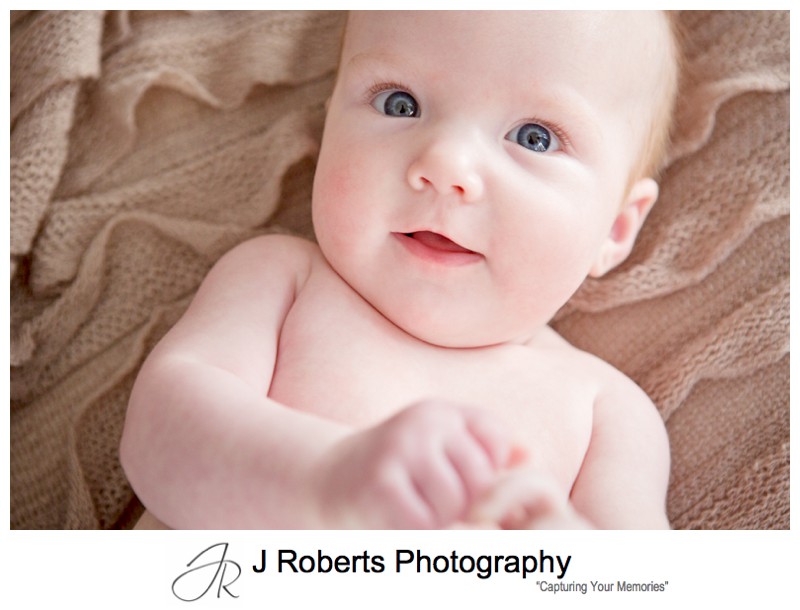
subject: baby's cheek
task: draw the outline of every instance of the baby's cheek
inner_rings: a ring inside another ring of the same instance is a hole
[[[315,175],[313,199],[313,217],[315,229],[318,237],[327,234],[328,239],[339,241],[347,240],[351,231],[357,228],[359,221],[360,190],[363,185],[359,175],[359,164],[341,163],[320,164]]]
[[[314,197],[322,202],[348,202],[354,197],[362,186],[365,169],[360,161],[352,155],[343,155],[334,157],[327,155],[319,161],[315,175],[314,192]]]
[[[326,172],[323,176],[321,185],[322,191],[321,195],[325,196],[326,198],[339,199],[339,200],[348,198],[353,188],[353,178],[351,173],[346,166],[341,166]]]

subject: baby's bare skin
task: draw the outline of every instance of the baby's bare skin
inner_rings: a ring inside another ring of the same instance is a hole
[[[132,393],[122,445],[123,466],[144,504],[168,526],[186,528],[435,528],[459,526],[664,528],[669,452],[664,426],[653,404],[633,382],[601,360],[571,347],[546,324],[587,275],[600,276],[626,258],[659,190],[652,178],[633,176],[659,88],[653,62],[663,62],[665,25],[659,14],[549,13],[384,13],[351,15],[317,166],[312,205],[317,244],[286,236],[265,236],[243,244],[225,256],[209,274],[185,315],[145,361]]]
[[[657,446],[665,442],[661,421],[648,397],[631,381],[603,361],[573,347],[546,325],[526,343],[455,350],[433,346],[410,337],[385,319],[346,285],[315,252],[311,274],[284,322],[275,377],[269,395],[277,401],[314,414],[360,428],[374,426],[412,404],[429,399],[481,407],[510,434],[512,446],[526,449],[525,467],[551,477],[564,498],[568,497],[578,478],[595,431],[593,452],[586,467],[607,469],[608,477],[619,477],[620,497],[615,501],[602,500],[606,511],[616,503],[621,514],[609,515],[583,501],[582,512],[609,526],[637,523],[643,527],[665,524],[662,496],[669,463],[654,464],[654,481],[641,481],[632,471],[643,465],[629,463],[644,436]],[[596,488],[581,477],[577,497]],[[656,493],[651,507],[636,497]],[[626,438],[630,426],[638,432],[631,438]],[[310,384],[307,371],[315,371]],[[352,382],[352,372],[357,372],[357,382]],[[604,430],[606,424],[617,429]]]
[[[269,392],[270,398],[294,408],[360,428],[375,425],[409,405],[428,399],[444,399],[459,404],[481,406],[509,430],[518,431],[517,443],[530,448],[537,467],[555,477],[566,493],[571,487],[581,465],[591,434],[592,406],[600,388],[619,377],[598,359],[574,349],[546,326],[525,345],[510,344],[479,348],[452,349],[438,347],[413,338],[396,327],[350,289],[315,252],[310,276],[293,305],[282,328],[276,372]],[[313,380],[310,384],[309,372],[313,370]]]
[[[186,496],[172,494],[169,479],[157,489],[163,496],[144,497],[145,504],[162,507],[164,520],[181,527],[439,527],[463,522],[476,507],[462,502],[444,516],[410,512],[387,519],[377,508],[382,499],[371,489],[364,510],[323,515],[306,493],[293,491],[279,501],[282,485],[294,487],[295,479],[331,483],[322,500],[329,514],[341,491],[350,499],[359,492],[340,474],[323,468],[326,453],[356,430],[370,430],[413,405],[432,411],[474,406],[492,419],[480,419],[489,426],[498,457],[487,478],[505,473],[512,450],[524,449],[525,478],[537,472],[594,527],[665,527],[664,496],[668,474],[666,439],[660,418],[646,395],[618,371],[598,359],[571,346],[547,327],[526,343],[459,350],[439,348],[409,337],[364,302],[327,264],[315,245],[295,238],[271,235],[245,244],[228,254],[208,277],[184,318],[165,338],[148,361],[150,385],[164,383],[177,392],[172,409],[185,409],[182,426],[200,426],[208,442],[191,448],[191,460],[182,460],[181,429],[170,430],[156,405],[144,405],[150,436],[166,446],[153,448],[152,456],[174,452],[186,475],[196,479],[194,500],[206,507],[194,516]],[[217,471],[214,465],[235,462],[251,443],[256,450],[271,446],[254,486],[252,464]],[[178,390],[180,366],[200,357],[209,364],[194,382],[196,392]],[[203,402],[222,388],[223,421],[208,420]],[[283,278],[283,306],[272,310],[252,305],[275,301],[275,274]],[[425,452],[424,430],[413,431],[412,456]],[[284,436],[280,429],[297,411],[314,416],[314,420],[292,422]],[[238,412],[244,406],[263,411],[252,421]],[[274,377],[263,375],[275,358]],[[480,491],[481,497],[491,489],[491,480]],[[133,399],[147,387],[138,383]],[[376,460],[364,458],[360,462],[370,467]]]

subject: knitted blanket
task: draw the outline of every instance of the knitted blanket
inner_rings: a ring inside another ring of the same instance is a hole
[[[230,247],[261,232],[282,231],[313,237],[309,211],[311,182],[327,97],[332,87],[344,14],[333,12],[21,12],[11,15],[10,295],[11,299],[11,528],[128,528],[142,511],[118,464],[118,446],[129,391],[145,355],[183,311],[210,266]],[[662,193],[629,260],[603,280],[587,280],[552,323],[572,343],[606,359],[638,382],[655,401],[668,427],[673,459],[667,511],[675,528],[789,528],[789,12],[688,12],[681,15],[686,31],[687,64],[672,161],[662,181]]]

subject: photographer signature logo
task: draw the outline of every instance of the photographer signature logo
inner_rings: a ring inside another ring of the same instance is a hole
[[[226,558],[229,543],[217,543],[204,550],[192,559],[187,565],[188,570],[179,575],[172,583],[172,592],[180,600],[190,602],[199,600],[211,591],[216,582],[216,598],[222,597],[223,592],[232,598],[239,598],[232,591],[230,587],[238,580],[242,572],[241,567],[235,562]]]

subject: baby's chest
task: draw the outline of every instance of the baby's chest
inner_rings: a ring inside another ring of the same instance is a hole
[[[590,382],[584,383],[561,360],[522,346],[509,346],[462,350],[437,348],[410,338],[361,301],[306,301],[300,300],[291,310],[282,329],[276,368],[270,390],[271,398],[291,407],[358,427],[373,425],[405,407],[425,399],[442,399],[489,410],[506,426],[542,468],[554,473],[570,486],[583,459],[591,432],[592,407],[595,392]]]

